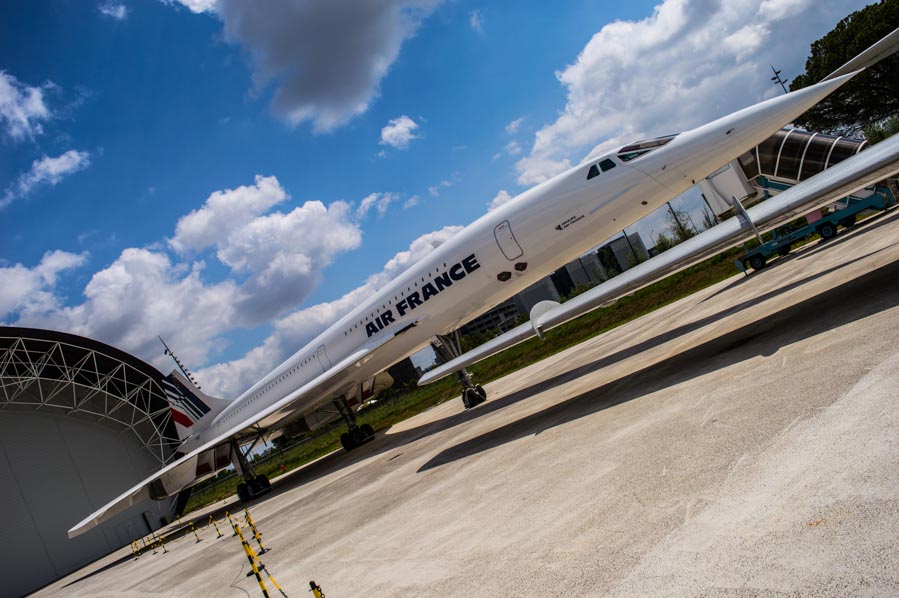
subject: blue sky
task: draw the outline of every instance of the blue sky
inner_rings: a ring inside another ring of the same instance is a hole
[[[779,92],[768,79],[772,62],[790,78],[800,72],[811,43],[862,2],[779,0],[628,2],[502,3],[426,0],[255,3],[226,0],[3,2],[0,13],[0,320],[6,324],[55,328],[99,338],[168,369],[155,336],[162,333],[208,388],[232,396],[430,248],[429,240],[446,236],[483,214],[493,200],[511,197],[592,153],[640,138],[683,130]],[[660,214],[636,226],[645,235],[662,227]],[[686,209],[697,209],[695,191],[680,201]]]

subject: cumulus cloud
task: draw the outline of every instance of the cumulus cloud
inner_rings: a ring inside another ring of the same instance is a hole
[[[789,73],[801,72],[811,42],[825,33],[846,13],[864,5],[864,0],[813,2],[809,0],[744,0],[722,3],[705,0],[666,0],[656,7],[652,15],[640,21],[615,21],[602,27],[581,51],[574,62],[555,74],[567,92],[567,103],[556,119],[537,130],[530,152],[516,163],[519,184],[536,184],[570,167],[573,161],[643,138],[681,131],[746,106],[776,92],[768,79],[772,62]]]
[[[59,308],[59,303],[53,292],[59,273],[82,266],[87,261],[88,253],[76,254],[63,251],[46,252],[39,264],[33,268],[28,268],[19,263],[8,267],[0,267],[0,319],[13,312],[21,312],[41,314]]]
[[[55,157],[49,157],[45,155],[40,159],[33,162],[31,169],[26,173],[22,174],[16,181],[7,188],[0,200],[0,210],[14,201],[31,193],[36,186],[47,185],[55,186],[66,176],[85,169],[90,165],[90,153],[74,150],[70,150],[59,156]]]
[[[124,4],[108,1],[100,4],[98,8],[100,13],[116,20],[124,20],[127,16],[127,9]]]
[[[253,185],[213,193],[200,208],[181,218],[168,245],[184,256],[214,246],[218,260],[230,268],[234,275],[248,277],[241,287],[241,295],[236,306],[243,324],[252,325],[276,315],[302,300],[318,283],[323,269],[329,265],[336,254],[357,248],[361,242],[361,231],[351,217],[352,209],[346,202],[338,201],[326,206],[321,201],[309,201],[287,213],[279,212],[265,213],[289,197],[275,177],[257,176]]]
[[[398,118],[390,120],[386,126],[382,128],[381,135],[380,144],[389,146],[398,149],[406,149],[412,140],[417,138],[414,132],[419,125],[406,115],[403,115]]]
[[[461,230],[460,226],[451,226],[421,236],[411,243],[408,250],[399,253],[389,260],[381,271],[368,278],[365,283],[336,300],[297,310],[275,322],[274,330],[260,346],[256,347],[237,359],[198,370],[196,374],[206,389],[227,396],[235,396],[296,351],[360,303]]]
[[[169,5],[178,4],[182,5],[194,13],[214,13],[216,8],[217,0],[160,0],[165,4]]]
[[[413,195],[406,200],[403,205],[403,209],[408,209],[412,207],[417,206],[420,202],[420,197],[417,195]]]
[[[494,210],[513,199],[513,196],[508,193],[505,189],[501,189],[488,205],[488,211]]]
[[[302,302],[321,280],[322,272],[338,254],[359,247],[362,233],[349,203],[309,201],[287,213],[272,209],[289,197],[275,177],[258,177],[254,184],[212,193],[200,208],[180,218],[172,238],[147,248],[126,248],[114,262],[94,274],[84,289],[82,302],[64,307],[55,292],[56,273],[81,265],[87,256],[53,252],[32,269],[19,264],[0,270],[0,316],[21,325],[55,328],[100,339],[165,367],[154,338],[161,333],[190,363],[203,364],[224,345],[223,335],[238,328],[249,328],[282,315]],[[206,259],[215,259],[227,268],[224,280],[209,282]]]
[[[386,212],[390,204],[400,197],[394,193],[376,193],[370,194],[363,199],[356,211],[358,218],[364,218],[373,207],[379,216],[383,216]]]
[[[21,83],[13,76],[4,71],[0,71],[0,123],[4,128],[7,135],[14,141],[33,138],[42,133],[42,123],[50,119],[52,115],[44,100],[44,91],[53,84],[48,84],[42,87],[34,87]]]
[[[378,93],[379,84],[397,57],[404,41],[413,36],[421,23],[441,0],[386,0],[374,2],[352,2],[345,0],[318,2],[295,0],[270,3],[263,8],[256,3],[243,0],[220,0],[213,7],[224,24],[225,39],[242,47],[252,62],[254,83],[257,90],[274,87],[272,106],[275,113],[294,126],[310,120],[316,133],[330,131],[365,111]],[[205,11],[211,2],[183,1],[186,5],[200,4]]]

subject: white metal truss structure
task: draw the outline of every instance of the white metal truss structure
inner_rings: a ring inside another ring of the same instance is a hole
[[[141,360],[97,341],[68,334],[33,329],[0,327],[0,414],[7,410],[44,410],[101,423],[134,435],[145,449],[162,465],[172,458],[179,443],[164,390],[160,382],[162,374]]]

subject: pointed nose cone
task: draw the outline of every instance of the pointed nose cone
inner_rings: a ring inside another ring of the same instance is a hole
[[[646,156],[652,160],[635,161],[633,165],[665,185],[675,187],[690,186],[725,164],[753,148],[795,119],[857,74],[857,71],[846,75],[758,103],[681,134],[664,147]]]

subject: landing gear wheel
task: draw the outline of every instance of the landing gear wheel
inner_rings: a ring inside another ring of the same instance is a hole
[[[354,448],[360,446],[364,443],[366,439],[363,433],[360,428],[355,428],[349,432],[352,441],[354,445]]]
[[[263,491],[267,491],[271,489],[271,484],[269,480],[265,474],[261,474],[256,477],[256,481],[258,485]]]
[[[237,485],[237,492],[239,499],[243,502],[248,502],[252,498],[247,483],[242,482]]]
[[[477,405],[486,401],[486,392],[481,385],[476,385],[474,388],[474,392],[477,397]]]
[[[462,396],[463,404],[467,410],[485,401],[486,399],[486,393],[480,385],[474,387],[470,387],[463,390]]]
[[[374,431],[371,425],[367,424],[360,425],[359,429],[362,433],[365,439],[365,442],[369,441],[374,438]]]
[[[750,266],[755,270],[760,270],[764,268],[766,264],[766,260],[765,257],[759,254],[751,256],[748,261]]]
[[[350,432],[344,432],[340,438],[341,444],[348,453],[357,447],[352,436],[351,436]]]
[[[836,236],[837,232],[836,226],[833,224],[828,222],[823,224],[818,228],[818,232],[821,238],[825,241],[831,239]]]

